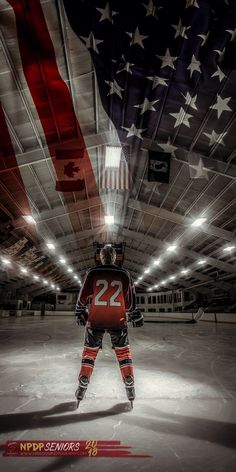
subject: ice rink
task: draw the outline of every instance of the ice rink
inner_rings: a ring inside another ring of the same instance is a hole
[[[134,359],[137,397],[134,404],[134,409],[130,410],[114,353],[111,348],[108,333],[104,337],[103,349],[99,352],[93,376],[85,398],[79,409],[75,410],[74,392],[77,386],[77,379],[83,345],[84,328],[77,326],[73,318],[56,316],[41,318],[6,318],[0,320],[1,332],[1,445],[8,440],[26,439],[77,440],[120,440],[124,446],[132,446],[132,453],[151,455],[149,458],[120,458],[42,457],[36,458],[0,457],[1,471],[40,472],[77,470],[83,472],[92,470],[117,472],[121,470],[133,471],[232,472],[236,470],[236,400],[236,366],[235,362],[236,346],[236,326],[232,324],[220,324],[201,322],[196,324],[148,323],[141,329],[130,328],[130,343]]]

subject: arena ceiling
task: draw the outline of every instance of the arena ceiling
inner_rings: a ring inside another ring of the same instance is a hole
[[[0,158],[0,232],[1,254],[0,274],[2,290],[28,292],[33,296],[51,290],[76,290],[86,271],[94,262],[94,242],[125,242],[124,267],[130,271],[140,290],[189,288],[202,292],[214,289],[230,293],[235,290],[236,246],[235,226],[236,212],[236,9],[235,2],[220,0],[214,2],[202,0],[108,2],[104,0],[89,1],[0,0],[0,97],[1,101]],[[149,150],[171,154],[169,183],[148,181]],[[72,165],[67,177],[72,183],[71,191],[60,186],[60,156],[71,156],[82,149],[82,155]],[[119,171],[105,168],[106,146],[123,147]],[[73,189],[75,173],[82,183],[79,189]],[[114,216],[114,224],[105,223],[105,215]],[[200,217],[206,219],[201,225],[192,225]],[[25,216],[30,216],[34,219],[27,223]]]

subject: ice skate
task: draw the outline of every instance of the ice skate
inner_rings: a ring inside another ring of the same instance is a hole
[[[89,383],[89,378],[85,376],[81,376],[79,379],[79,385],[75,393],[75,396],[77,400],[77,407],[78,409],[81,400],[83,400],[85,393],[87,389],[87,387]]]
[[[126,391],[127,397],[130,402],[130,405],[132,409],[133,407],[133,400],[135,399],[135,395],[134,380],[131,376],[129,376],[124,379],[124,380]]]

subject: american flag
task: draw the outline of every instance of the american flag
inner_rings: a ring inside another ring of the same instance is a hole
[[[235,125],[236,96],[236,2],[228,0],[130,0],[123,2],[118,0],[106,1],[63,0],[70,24],[79,38],[87,47],[92,57],[96,72],[102,103],[107,113],[115,126],[122,144],[128,144],[133,151],[152,139],[163,151],[170,152],[173,139],[177,150],[178,145],[190,151],[193,147],[197,153],[211,156],[220,160],[225,160],[235,148],[235,139],[233,129]]]

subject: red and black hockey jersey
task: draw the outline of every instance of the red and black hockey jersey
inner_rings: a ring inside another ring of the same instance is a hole
[[[78,297],[76,308],[86,305],[90,296],[92,297],[89,313],[88,321],[88,325],[95,328],[108,329],[123,329],[126,325],[126,311],[132,311],[135,307],[135,291],[129,272],[115,265],[102,265],[90,269],[86,275]]]

